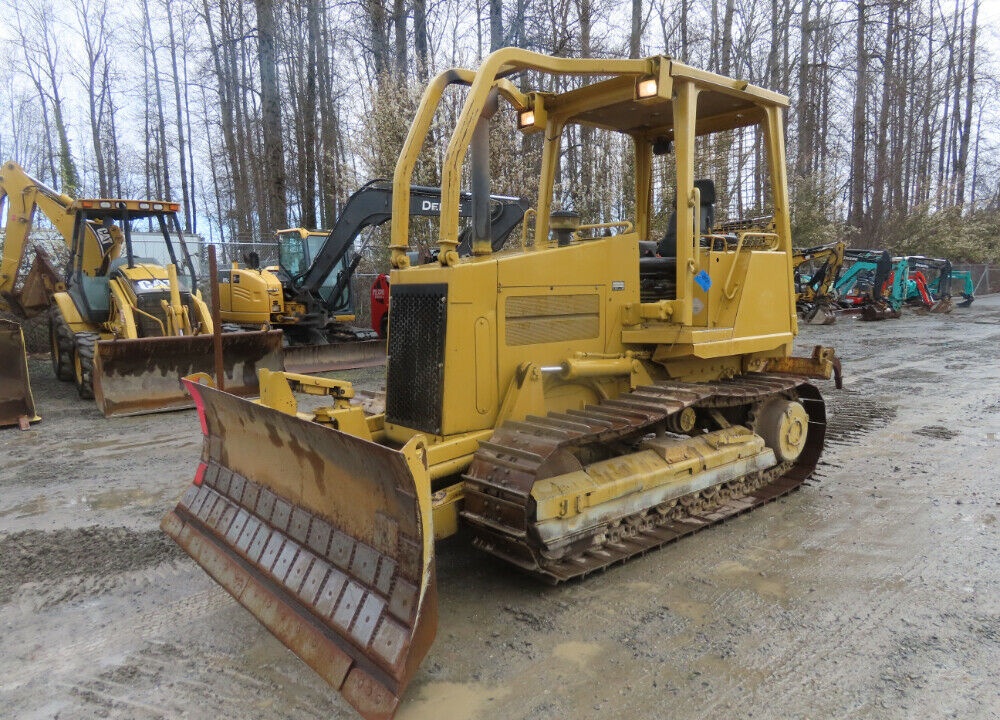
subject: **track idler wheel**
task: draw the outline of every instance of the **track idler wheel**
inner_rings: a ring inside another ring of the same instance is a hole
[[[785,398],[777,398],[767,402],[756,414],[756,419],[753,430],[764,439],[766,445],[773,450],[779,462],[795,461],[806,445],[809,420],[807,412],[801,403]]]

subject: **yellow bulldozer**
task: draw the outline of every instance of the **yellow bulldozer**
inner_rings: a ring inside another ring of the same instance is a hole
[[[45,307],[50,313],[50,347],[54,373],[60,379],[74,382],[82,399],[94,398],[105,416],[140,414],[193,406],[180,383],[180,377],[213,368],[212,337],[214,330],[210,312],[197,287],[197,274],[177,219],[178,204],[164,201],[121,199],[73,199],[28,176],[15,162],[6,162],[0,172],[0,207],[6,202],[7,218],[0,279],[0,293],[11,307],[27,316]],[[222,339],[227,387],[239,394],[257,393],[257,369],[282,369],[280,332],[227,333]],[[24,263],[35,210],[46,215],[67,245],[69,260],[62,274],[42,255],[38,255],[19,291],[14,290],[19,267]],[[146,245],[166,255],[167,262],[137,255],[135,233],[146,228],[154,239]],[[5,357],[16,352],[9,343],[0,353]]]
[[[455,68],[437,76],[425,91],[395,169],[391,237],[392,268],[385,413],[365,415],[349,382],[262,370],[258,403],[214,389],[206,376],[185,379],[199,409],[206,443],[195,479],[161,526],[217,581],[368,719],[391,717],[436,633],[435,542],[465,526],[475,546],[548,583],[567,581],[613,565],[792,492],[811,474],[823,449],[826,422],[823,396],[808,379],[840,372],[833,350],[818,346],[809,358],[791,356],[797,327],[784,146],[784,96],[659,57],[626,60],[554,58],[508,47],[491,54],[477,71]],[[488,219],[490,121],[502,102],[524,133],[544,132],[534,230],[512,249],[494,253]],[[634,183],[619,205],[628,215],[584,219],[570,207],[554,208],[568,133],[573,126],[589,127],[602,144],[618,142]],[[469,86],[444,159],[437,263],[410,266],[408,188],[413,168],[444,92],[452,85]],[[460,257],[458,223],[463,163],[471,148],[472,255]],[[764,229],[720,234],[714,227],[734,219],[736,207],[770,218]],[[529,82],[564,92],[521,90]]]

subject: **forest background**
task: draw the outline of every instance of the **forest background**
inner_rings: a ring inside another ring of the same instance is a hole
[[[0,69],[0,160],[16,159],[31,175],[74,196],[158,197],[182,202],[184,228],[214,242],[258,242],[284,226],[331,227],[344,200],[368,179],[389,177],[424,84],[439,70],[459,66],[475,68],[492,49],[508,45],[564,56],[637,57],[660,54],[784,93],[792,98],[786,126],[795,243],[804,247],[842,238],[859,247],[882,247],[973,262],[1000,262],[1000,74],[997,67],[1000,10],[992,0],[701,0],[476,0],[138,0],[113,5],[106,0],[13,0],[0,25],[0,46],[7,61]],[[611,221],[628,212],[623,148],[579,134],[570,138],[560,170],[558,205],[580,210],[588,222]],[[533,197],[539,150],[531,137],[493,146],[494,191]],[[434,132],[417,169],[416,182],[436,185],[448,132]],[[462,93],[456,93],[438,111],[437,125],[448,129],[461,107]]]

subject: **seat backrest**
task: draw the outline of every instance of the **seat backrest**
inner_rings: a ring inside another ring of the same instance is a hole
[[[700,233],[709,233],[714,226],[714,213],[716,198],[714,181],[710,179],[699,179],[694,182],[694,186],[700,190]],[[663,238],[658,245],[657,254],[663,257],[676,257],[676,227],[677,221],[676,210],[671,215]]]

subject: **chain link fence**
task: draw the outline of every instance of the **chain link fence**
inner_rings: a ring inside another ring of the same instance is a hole
[[[953,271],[968,271],[971,276],[974,288],[974,295],[979,296],[1000,292],[1000,265],[978,264],[965,264],[959,263],[953,265]],[[953,283],[952,292],[956,293],[961,291],[962,286]]]

